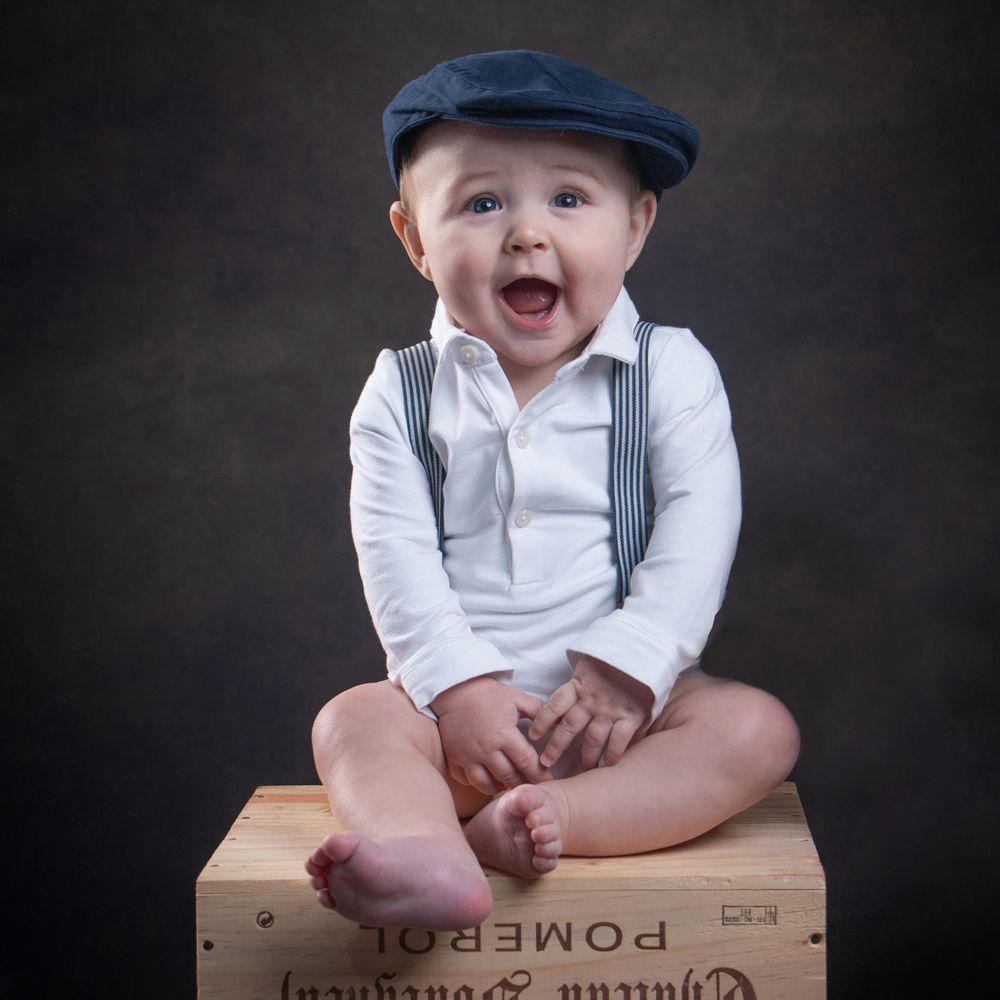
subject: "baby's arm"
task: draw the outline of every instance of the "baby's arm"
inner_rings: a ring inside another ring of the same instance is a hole
[[[443,692],[477,676],[510,677],[510,666],[496,647],[473,632],[443,565],[427,474],[409,446],[397,358],[391,351],[382,352],[351,418],[351,524],[365,594],[375,627],[386,653],[390,678],[405,690],[417,709],[431,715],[431,704]]]
[[[536,783],[551,777],[539,764],[536,751],[518,728],[519,718],[533,719],[542,705],[539,700],[517,689],[488,677],[478,677],[450,688],[435,699],[431,707],[438,716],[439,731],[449,770],[453,778],[486,794],[493,794],[525,781]]]
[[[577,661],[572,679],[556,690],[537,713],[528,732],[530,738],[537,741],[551,731],[551,736],[540,757],[541,765],[548,767],[555,763],[577,735],[582,732],[581,759],[584,768],[595,768],[603,757],[607,765],[617,764],[634,738],[643,736],[651,723],[650,713],[654,696],[647,686],[608,664],[583,655]]]
[[[451,775],[490,795],[513,783],[544,780],[549,774],[538,763],[537,753],[518,728],[520,718],[533,718],[541,703],[495,679],[511,675],[510,666],[494,645],[473,633],[443,564],[427,476],[408,443],[397,362],[392,352],[383,352],[351,418],[352,487],[351,496],[352,529],[369,609],[387,657],[390,678],[404,689],[417,709],[436,718]]]
[[[740,478],[727,398],[715,362],[689,331],[660,328],[655,332],[651,360],[648,456],[655,506],[653,526],[645,556],[632,573],[630,593],[620,608],[595,621],[569,648],[572,662],[584,657],[616,668],[651,692],[650,720],[659,716],[679,672],[698,662],[721,602],[736,548],[741,510]]]

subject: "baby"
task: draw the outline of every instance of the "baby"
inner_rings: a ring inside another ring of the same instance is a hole
[[[607,856],[648,851],[693,838],[761,799],[787,776],[798,754],[798,729],[782,703],[758,689],[703,673],[698,661],[723,596],[739,529],[741,486],[727,400],[714,362],[689,331],[642,323],[622,284],[655,221],[660,193],[683,179],[698,155],[697,133],[687,121],[626,88],[552,54],[518,51],[473,55],[440,65],[402,89],[383,115],[388,158],[400,194],[389,219],[412,263],[439,294],[430,339],[420,351],[382,352],[351,419],[352,526],[368,603],[388,660],[389,680],[349,689],[322,708],[312,732],[315,758],[336,826],[305,864],[321,904],[358,923],[460,930],[485,920],[493,902],[482,864],[529,879],[554,870],[561,855]]]

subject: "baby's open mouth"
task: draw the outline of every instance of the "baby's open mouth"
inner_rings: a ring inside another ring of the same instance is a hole
[[[501,294],[508,306],[516,313],[527,318],[541,319],[548,315],[556,301],[558,292],[555,286],[541,279],[533,278],[523,278],[510,283],[501,290]]]

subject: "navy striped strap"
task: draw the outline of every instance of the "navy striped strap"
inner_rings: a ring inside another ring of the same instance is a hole
[[[649,339],[655,324],[638,321],[634,333],[638,346],[637,361],[631,365],[619,360],[614,361],[613,394],[613,442],[611,462],[612,500],[615,548],[618,570],[618,600],[620,605],[629,594],[632,571],[645,555],[649,532],[649,517],[646,500],[645,484],[647,473],[649,354]]]
[[[437,526],[439,546],[443,543],[443,486],[445,471],[439,455],[431,444],[428,433],[430,403],[436,359],[430,339],[396,352],[403,389],[405,415],[409,440],[412,451],[424,467],[429,482]]]

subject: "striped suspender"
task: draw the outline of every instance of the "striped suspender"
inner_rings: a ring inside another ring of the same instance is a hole
[[[648,378],[649,338],[655,324],[640,321],[634,331],[639,349],[636,364],[630,365],[615,359],[613,369],[613,444],[611,460],[612,500],[615,548],[618,572],[618,604],[628,596],[632,571],[644,556],[649,532],[645,487],[647,464]],[[431,490],[440,546],[444,536],[442,491],[445,474],[440,458],[430,443],[427,429],[431,394],[436,358],[429,339],[397,352],[401,378],[408,435],[411,449],[425,469]]]
[[[639,321],[634,332],[638,345],[637,361],[633,366],[616,359],[614,365],[613,396],[612,502],[614,525],[614,538],[618,570],[618,604],[622,603],[629,594],[632,571],[644,556],[648,538],[648,515],[645,490],[647,462],[648,392],[648,368],[649,338],[655,324]]]
[[[444,470],[440,457],[431,445],[428,434],[428,424],[433,375],[436,365],[436,359],[430,341],[426,340],[397,352],[402,384],[407,428],[411,450],[422,463],[428,478],[437,526],[439,547],[443,541],[443,493]]]

